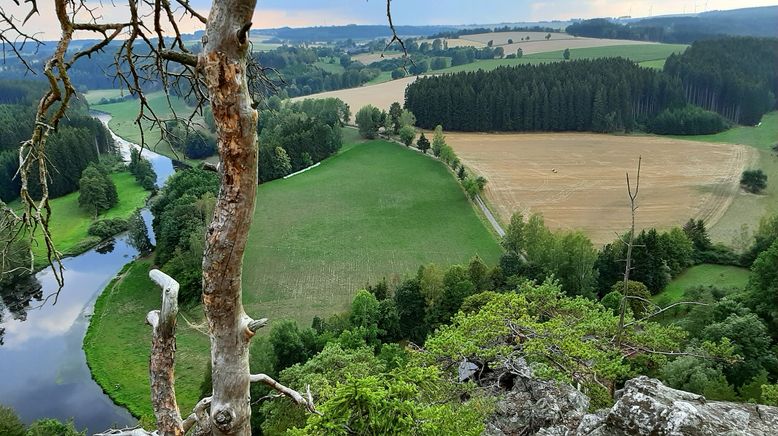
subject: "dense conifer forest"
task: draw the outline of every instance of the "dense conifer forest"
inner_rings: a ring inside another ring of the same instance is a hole
[[[479,131],[588,131],[605,132],[636,129],[639,121],[652,116],[665,108],[684,104],[683,93],[680,81],[655,71],[639,67],[630,60],[614,59],[580,60],[571,62],[505,67],[489,72],[469,72],[420,79],[410,86],[406,93],[406,107],[415,114],[420,127],[433,128],[440,123],[446,130]]]

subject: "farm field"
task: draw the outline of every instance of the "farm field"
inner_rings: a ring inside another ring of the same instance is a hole
[[[478,253],[488,264],[495,264],[501,252],[498,243],[480,220],[459,185],[443,164],[396,144],[383,141],[371,141],[351,147],[312,170],[289,179],[275,181],[259,186],[258,205],[245,257],[247,266],[244,270],[244,297],[248,313],[273,314],[274,319],[291,318],[306,326],[316,314],[326,316],[345,309],[356,291],[385,277],[390,280],[415,273],[420,265],[432,262],[443,264],[466,262]]]
[[[626,171],[634,172],[638,156],[643,156],[640,204],[637,220],[638,226],[665,228],[682,224],[691,217],[704,219],[710,225],[718,222],[739,192],[739,180],[742,170],[757,160],[757,150],[741,145],[709,144],[650,136],[640,137],[572,133],[550,134],[493,134],[447,133],[447,140],[467,166],[489,180],[485,196],[505,223],[513,212],[542,213],[550,227],[560,229],[582,229],[597,245],[613,241],[615,233],[625,230],[630,222],[624,175]]]
[[[363,106],[371,104],[387,111],[389,107],[394,101],[403,103],[405,88],[417,78],[415,77],[407,77],[402,79],[394,80],[378,84],[360,87],[327,92],[295,98],[291,101],[298,101],[311,98],[339,98],[349,105],[353,116]]]
[[[746,285],[750,276],[750,271],[747,269],[733,266],[706,264],[691,267],[685,271],[668,284],[664,290],[652,299],[657,302],[662,301],[662,305],[671,304],[675,302],[682,301],[688,289],[701,286],[713,286],[723,288],[732,288],[743,289]]]
[[[618,45],[614,46],[571,49],[571,59],[589,59],[609,57],[623,57],[639,63],[658,62],[663,66],[665,59],[673,53],[682,52],[686,47],[685,45],[671,44],[642,44],[640,45]],[[563,61],[563,50],[533,54],[524,56],[518,59],[501,59],[479,60],[473,63],[446,68],[438,71],[438,73],[455,73],[465,71],[475,71],[479,70],[490,71],[502,66],[513,66],[529,64],[537,64]],[[643,66],[657,65],[651,64]]]

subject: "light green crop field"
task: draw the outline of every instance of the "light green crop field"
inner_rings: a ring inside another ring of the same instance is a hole
[[[490,264],[495,264],[501,251],[496,241],[480,220],[457,182],[442,163],[393,143],[370,140],[325,161],[318,167],[289,179],[270,182],[259,187],[257,207],[245,257],[244,282],[248,312],[258,316],[294,319],[306,326],[315,315],[329,315],[346,309],[356,291],[385,277],[391,280],[415,273],[420,265],[432,262],[447,264],[466,262],[477,254]]]
[[[67,256],[80,253],[97,243],[99,239],[91,237],[87,234],[88,229],[94,220],[92,216],[79,207],[78,202],[79,193],[75,192],[49,201],[52,211],[50,225],[50,229],[56,248]],[[112,209],[99,216],[99,219],[118,218],[128,218],[138,209],[144,206],[149,193],[140,186],[129,172],[123,172],[110,175],[116,185],[119,198],[119,203]],[[37,259],[44,259],[46,250],[42,239],[38,237],[38,245],[33,249]]]
[[[748,269],[731,266],[727,266],[707,264],[693,266],[677,277],[660,293],[654,297],[655,302],[661,299],[668,304],[683,300],[686,290],[692,288],[700,286],[714,286],[724,288],[732,288],[743,289],[747,284],[750,274]]]
[[[97,382],[116,403],[125,407],[134,415],[147,423],[155,422],[151,405],[148,371],[151,331],[144,321],[148,312],[161,307],[161,290],[148,278],[151,260],[138,260],[127,265],[105,289],[95,303],[94,313],[84,340],[83,346],[92,375]],[[196,310],[179,312],[176,335],[176,396],[183,414],[188,414],[199,399],[199,387],[204,378],[210,354],[208,337],[191,327],[186,321],[195,322],[201,318],[202,310]]]
[[[764,116],[761,123],[758,127],[738,126],[727,131],[711,135],[687,136],[677,136],[682,139],[716,143],[727,143],[749,145],[759,150],[759,160],[751,165],[751,169],[761,169],[768,175],[768,186],[763,192],[757,195],[741,191],[718,222],[709,229],[712,240],[734,246],[733,241],[738,238],[742,231],[742,226],[746,224],[748,232],[754,232],[763,216],[778,213],[778,157],[772,149],[778,142],[778,112],[771,112]]]
[[[329,62],[331,58],[321,58],[318,62],[314,63],[314,67],[315,66],[326,72],[334,74],[343,73],[346,69],[340,64],[338,59],[335,59],[335,63],[331,63]]]
[[[135,121],[139,110],[139,101],[131,99],[119,103],[101,104],[92,104],[92,108],[113,115],[109,124],[110,128],[119,136],[125,140],[140,144],[141,140],[141,133]],[[149,104],[159,118],[171,118],[174,110],[179,117],[188,118],[194,109],[186,105],[183,99],[170,95],[170,105],[163,91],[157,91],[146,95]],[[161,132],[146,121],[142,121],[146,145],[156,152],[176,160],[182,161],[196,166],[200,161],[186,159],[181,151],[175,153],[167,141],[161,141]],[[88,93],[97,96],[104,97],[109,91],[95,90]],[[203,119],[199,115],[194,117],[194,121],[203,124]],[[215,160],[215,156],[206,160]],[[118,96],[118,91],[116,91],[114,96]]]
[[[672,54],[682,52],[688,46],[677,44],[643,44],[641,45],[621,45],[572,49],[570,51],[571,59],[590,59],[610,57],[623,57],[639,63],[646,62],[655,62],[654,67],[659,61],[664,65],[664,60]],[[564,61],[563,50],[526,55],[518,59],[500,59],[480,60],[470,64],[461,65],[441,70],[434,73],[452,73],[466,71],[476,71],[480,69],[487,71],[503,66],[511,66],[532,64],[534,65],[543,63]]]

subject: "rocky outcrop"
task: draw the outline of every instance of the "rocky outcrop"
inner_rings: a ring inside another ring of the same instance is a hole
[[[485,434],[492,436],[534,435],[551,436],[624,436],[628,435],[663,436],[744,435],[755,436],[778,435],[778,408],[752,404],[708,401],[702,396],[669,388],[657,380],[642,376],[628,381],[623,389],[617,392],[616,403],[609,409],[601,410],[596,413],[587,413],[589,399],[573,387],[566,384],[533,378],[524,360],[511,364],[512,387],[497,403],[495,413],[487,422]],[[503,373],[501,383],[505,387]]]
[[[666,387],[658,380],[642,376],[626,382],[625,388],[618,393],[616,402],[610,410],[593,415],[587,415],[582,421],[575,434],[584,436],[657,435],[681,435],[692,436],[715,435],[750,435],[757,436],[778,435],[778,408],[752,404],[712,401],[708,401],[702,396]]]

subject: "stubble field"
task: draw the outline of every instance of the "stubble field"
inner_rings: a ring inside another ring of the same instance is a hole
[[[486,191],[487,200],[505,223],[514,212],[543,214],[548,225],[557,229],[582,229],[595,243],[605,244],[629,227],[629,213],[625,182],[625,171],[634,173],[639,155],[643,157],[637,222],[639,227],[665,228],[682,224],[691,217],[704,219],[711,227],[723,216],[735,197],[740,195],[739,178],[742,171],[759,159],[756,150],[742,145],[712,144],[657,137],[620,136],[570,133],[554,134],[491,134],[447,133],[447,140],[468,167],[489,180]]]

